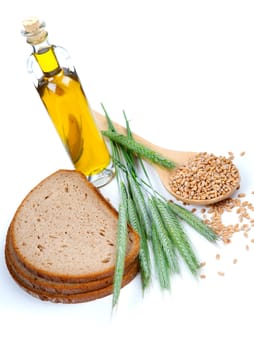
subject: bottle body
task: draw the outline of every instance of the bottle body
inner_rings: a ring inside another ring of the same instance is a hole
[[[85,175],[90,176],[100,172],[109,165],[110,159],[109,153],[101,134],[98,130],[96,125],[87,99],[75,70],[73,72],[68,68],[59,67],[61,68],[53,74],[43,75],[38,82],[37,90],[64,145],[76,169],[82,171]],[[38,54],[34,57],[38,60]]]
[[[111,168],[110,155],[104,140],[95,122],[90,106],[75,69],[70,60],[68,53],[65,49],[49,44],[46,38],[40,42],[32,45],[33,52],[28,59],[28,71],[32,74],[34,84],[58,134],[76,169],[82,172],[98,187],[102,186],[111,180],[114,171]]]

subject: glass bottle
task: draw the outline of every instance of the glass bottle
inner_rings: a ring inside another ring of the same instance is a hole
[[[46,109],[70,157],[75,168],[84,173],[87,177],[95,186],[100,187],[104,185],[110,181],[114,174],[109,152],[102,136],[96,125],[92,112],[78,76],[67,51],[63,48],[50,44],[48,40],[48,34],[45,27],[45,23],[34,17],[24,20],[22,33],[32,48],[32,52],[28,59],[27,66],[28,71],[32,76],[33,82]]]

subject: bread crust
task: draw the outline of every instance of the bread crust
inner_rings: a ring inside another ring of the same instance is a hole
[[[19,274],[14,270],[7,256],[6,262],[10,273],[17,284],[24,290],[31,295],[43,301],[48,301],[56,303],[63,303],[68,304],[81,303],[90,301],[105,297],[113,293],[113,284],[110,284],[104,287],[95,290],[87,291],[82,292],[73,294],[65,294],[61,293],[49,292],[43,290],[39,290],[33,286],[31,286],[21,279]],[[132,264],[130,268],[127,273],[123,277],[122,288],[132,281],[136,276],[139,270],[139,264],[137,258]]]
[[[20,253],[20,249],[15,236],[15,232],[17,217],[19,216],[20,208],[26,205],[26,202],[30,195],[39,189],[50,178],[59,174],[79,174],[86,185],[90,188],[101,203],[108,208],[112,216],[114,216],[117,220],[118,214],[114,207],[104,198],[97,188],[90,183],[82,173],[75,170],[66,170],[60,169],[43,180],[28,193],[19,206],[16,211],[8,229],[6,243],[9,239],[9,243],[15,253],[15,257],[18,263],[22,265],[25,269],[29,271],[34,275],[44,278],[50,281],[76,283],[84,283],[112,276],[114,271],[114,266],[111,266],[103,270],[96,273],[92,271],[87,274],[77,274],[73,275],[69,274],[57,274],[49,272],[47,269],[41,267],[35,266],[27,259],[25,255]],[[138,234],[129,225],[129,248],[127,252],[125,263],[126,268],[134,262],[139,253],[139,249],[140,239]]]
[[[7,262],[7,266],[11,268],[19,278],[27,287],[35,289],[39,291],[43,291],[51,293],[55,293],[67,295],[71,295],[81,293],[92,291],[103,288],[113,283],[114,275],[108,277],[95,280],[88,282],[59,282],[48,280],[42,277],[39,277],[33,274],[17,261],[14,253],[12,249],[7,239],[7,241],[5,248],[5,258]],[[126,274],[133,268],[133,264],[137,264],[137,258],[125,269],[124,274]]]

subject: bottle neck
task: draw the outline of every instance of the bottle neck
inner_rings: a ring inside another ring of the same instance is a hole
[[[57,73],[61,70],[58,60],[55,53],[54,46],[50,44],[46,38],[45,40],[41,42],[36,44],[32,44],[33,50],[33,56],[34,56],[42,71],[46,76],[51,76]]]

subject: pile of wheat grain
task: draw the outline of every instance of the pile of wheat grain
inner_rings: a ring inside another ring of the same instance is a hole
[[[243,242],[246,252],[250,250],[251,244],[254,246],[254,235],[250,235],[253,230],[254,224],[254,190],[250,191],[250,193],[242,193],[239,188],[235,195],[230,198],[206,207],[202,207],[201,209],[193,208],[192,210],[196,212],[204,221],[207,224],[220,236],[225,245],[231,244],[233,242],[235,234],[240,235],[244,238]],[[223,248],[220,252],[215,254],[214,259],[217,260],[221,260],[221,256],[223,253]],[[225,271],[219,269],[216,273],[220,276],[225,276]],[[232,264],[238,263],[238,259],[236,255],[232,259]],[[199,277],[203,279],[208,276],[202,271]],[[229,151],[229,156],[232,161],[234,158],[234,154]],[[200,266],[203,267],[208,263],[204,260]],[[245,155],[245,152],[240,152],[241,157]],[[253,195],[253,204],[251,198]]]

